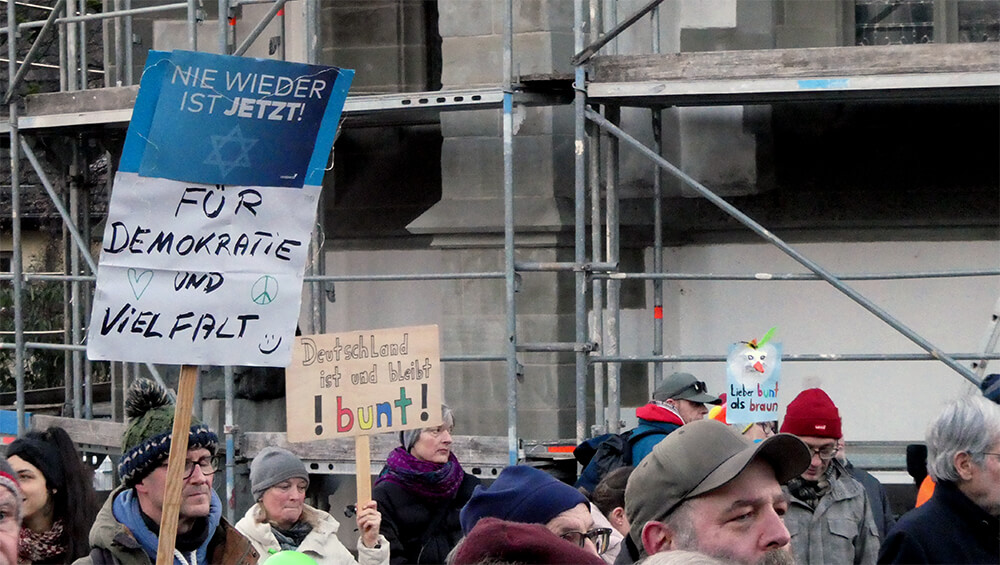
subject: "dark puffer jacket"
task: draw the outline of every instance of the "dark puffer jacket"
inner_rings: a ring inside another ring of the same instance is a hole
[[[480,481],[474,476],[466,474],[453,500],[445,506],[442,502],[428,499],[392,482],[384,481],[373,487],[373,498],[377,503],[382,516],[380,532],[390,541],[390,564],[444,563],[448,554],[462,537],[462,529],[459,520],[460,511],[468,501],[475,487]],[[433,526],[433,531],[428,530]]]

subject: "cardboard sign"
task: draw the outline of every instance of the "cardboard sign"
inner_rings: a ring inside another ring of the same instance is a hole
[[[778,420],[778,384],[780,379],[781,357],[782,345],[765,339],[771,335],[770,331],[760,343],[755,340],[733,344],[730,348],[727,357],[727,381],[728,387],[726,421],[731,424],[745,424]]]
[[[303,442],[330,438],[366,435],[435,426],[441,424],[442,384],[438,327],[433,325],[295,337],[291,363],[286,370],[287,432],[289,442]]]
[[[88,337],[89,359],[180,364],[287,366],[301,301],[302,278],[324,172],[353,71],[320,66],[180,51],[149,53],[109,206]]]

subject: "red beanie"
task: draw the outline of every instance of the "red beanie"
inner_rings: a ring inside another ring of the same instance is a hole
[[[842,437],[841,419],[837,408],[827,394],[818,387],[801,392],[788,406],[785,417],[780,428],[780,432],[793,434],[799,436],[823,437],[837,439]]]
[[[470,565],[493,562],[535,564],[572,565],[605,565],[603,559],[591,552],[559,537],[540,524],[529,524],[506,521],[491,517],[485,517],[478,521],[454,552],[451,563],[455,565]]]

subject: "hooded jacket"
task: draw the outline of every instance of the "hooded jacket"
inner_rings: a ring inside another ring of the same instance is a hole
[[[89,555],[75,561],[73,565],[99,565],[108,564],[133,565],[152,565],[153,561],[130,530],[115,517],[113,508],[115,499],[130,489],[122,486],[111,493],[99,512],[91,529],[89,539],[92,549]],[[259,556],[250,543],[225,520],[221,519],[209,541],[206,562],[215,565],[252,565],[257,563]],[[219,499],[212,491],[213,503]]]
[[[648,431],[659,432],[646,435],[632,444],[632,465],[638,465],[664,437],[684,424],[683,420],[680,415],[664,405],[651,402],[636,409],[636,414],[639,420],[639,425],[633,430],[633,435],[637,436]]]
[[[366,548],[359,537],[357,545],[359,557],[357,562],[338,537],[339,522],[328,513],[304,504],[301,519],[313,528],[296,550],[309,556],[320,565],[385,565],[389,563],[389,543],[381,534],[376,548]],[[266,519],[266,514],[258,502],[250,507],[244,516],[236,523],[236,529],[246,537],[257,552],[261,555],[259,563],[264,563],[273,554],[279,552],[281,548]]]

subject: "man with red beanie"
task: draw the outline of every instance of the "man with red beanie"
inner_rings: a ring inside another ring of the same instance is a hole
[[[791,545],[796,562],[800,564],[848,563],[863,564],[875,564],[879,549],[879,538],[869,501],[861,484],[853,478],[836,458],[838,441],[843,436],[838,408],[823,390],[815,388],[803,391],[789,404],[780,431],[798,436],[810,449],[812,458],[809,466],[801,476],[791,480],[783,487],[789,499],[789,508],[784,518],[791,537]]]

